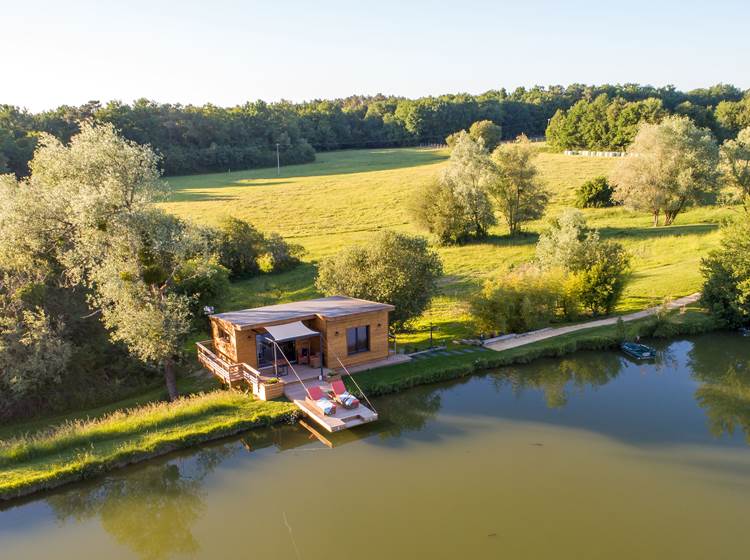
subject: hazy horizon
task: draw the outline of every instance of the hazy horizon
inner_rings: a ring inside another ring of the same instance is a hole
[[[512,92],[517,86],[622,83],[673,85],[682,92],[723,82],[750,89],[750,46],[744,39],[750,6],[734,0],[710,4],[671,1],[659,3],[636,0],[625,4],[598,6],[585,2],[470,2],[439,8],[427,2],[402,3],[386,0],[375,6],[355,6],[345,2],[322,2],[313,6],[295,1],[274,4],[220,0],[206,7],[199,1],[135,0],[124,10],[119,4],[80,0],[65,2],[40,1],[29,4],[3,6],[4,31],[0,38],[2,52],[19,53],[4,60],[6,80],[0,93],[0,101],[38,112],[64,105],[80,105],[90,100],[131,102],[142,97],[163,103],[232,106],[259,99],[271,102],[283,99],[295,102],[381,93],[411,98],[450,93],[478,93],[503,87]]]

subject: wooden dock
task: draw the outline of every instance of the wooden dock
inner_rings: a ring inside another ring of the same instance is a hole
[[[285,385],[284,390],[285,396],[299,408],[313,421],[328,432],[336,432],[378,420],[377,413],[361,403],[357,408],[347,409],[337,404],[335,414],[329,416],[324,415],[306,400],[307,394],[305,388],[299,383]],[[326,394],[330,388],[326,382],[316,381],[306,382],[307,386],[315,385],[320,387]]]

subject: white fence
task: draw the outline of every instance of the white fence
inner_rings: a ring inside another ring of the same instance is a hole
[[[609,151],[601,151],[579,150],[565,150],[564,153],[566,155],[578,156],[595,157],[623,157],[627,154],[625,152]]]

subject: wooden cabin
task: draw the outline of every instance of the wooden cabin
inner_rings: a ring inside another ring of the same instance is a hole
[[[198,357],[206,367],[229,384],[242,380],[249,382],[262,398],[273,398],[274,389],[267,380],[295,381],[289,375],[289,367],[293,368],[294,376],[308,379],[324,375],[324,370],[339,370],[389,358],[388,329],[390,312],[395,308],[391,305],[342,296],[333,296],[321,298],[210,315],[212,339],[198,344]]]

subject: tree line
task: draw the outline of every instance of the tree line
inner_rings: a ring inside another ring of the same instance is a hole
[[[546,139],[551,147],[561,150],[573,149],[612,150],[624,150],[634,139],[641,123],[657,124],[666,117],[672,115],[688,117],[699,127],[708,129],[719,142],[736,137],[740,130],[750,126],[750,92],[743,92],[730,85],[719,85],[707,90],[697,90],[688,94],[683,98],[670,99],[653,96],[643,99],[630,99],[624,96],[603,93],[593,98],[581,99],[568,109],[558,109],[552,117],[546,130]]]
[[[65,143],[80,130],[80,122],[109,123],[126,139],[150,146],[159,156],[163,174],[172,175],[275,166],[277,145],[282,165],[314,161],[316,151],[374,147],[396,147],[441,142],[448,136],[484,119],[499,126],[502,140],[514,139],[521,134],[536,138],[546,134],[555,147],[612,148],[628,144],[640,120],[652,121],[664,114],[687,114],[702,126],[710,126],[717,133],[732,136],[750,123],[750,97],[733,86],[720,84],[683,93],[670,86],[656,88],[634,84],[590,86],[577,83],[566,87],[558,86],[491,90],[478,95],[451,94],[410,99],[393,96],[351,96],[343,99],[269,103],[258,101],[227,108],[208,104],[200,106],[159,103],[142,98],[130,104],[114,100],[103,105],[94,100],[81,106],[64,106],[34,114],[15,106],[0,105],[0,172],[14,172],[18,178],[28,175],[28,166],[42,131]]]

